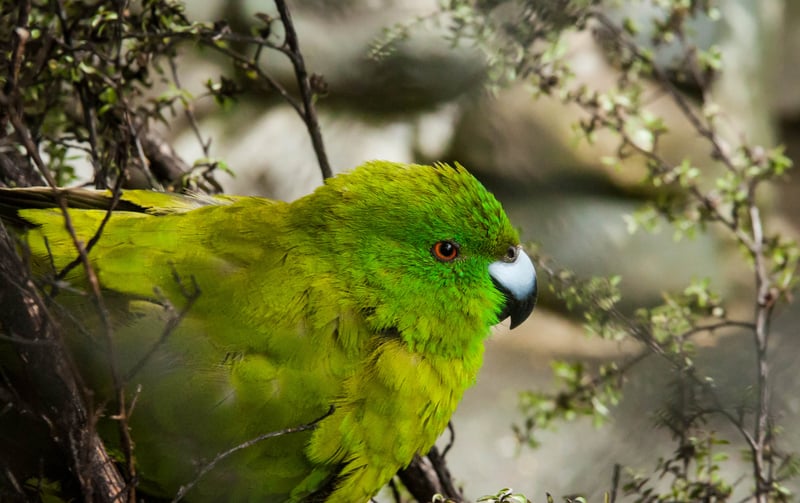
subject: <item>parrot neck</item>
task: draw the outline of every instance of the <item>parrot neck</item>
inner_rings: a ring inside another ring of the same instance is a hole
[[[337,402],[331,415],[320,422],[309,445],[308,454],[313,461],[333,465],[343,465],[334,484],[335,488],[326,501],[345,502],[366,500],[393,477],[399,466],[407,466],[416,455],[426,454],[446,427],[464,392],[475,380],[482,361],[483,344],[475,345],[474,352],[458,358],[412,352],[404,341],[396,338],[380,340],[368,363],[348,381],[344,394]],[[348,433],[340,443],[332,440],[341,438],[342,431]]]
[[[487,327],[485,333],[476,337],[474,331],[466,330],[459,330],[454,327],[448,327],[447,333],[421,333],[415,329],[407,329],[401,333],[395,329],[389,329],[389,334],[403,341],[411,352],[421,354],[431,358],[440,358],[451,361],[456,360],[471,361],[476,358],[481,361],[484,347],[484,340],[490,331]]]

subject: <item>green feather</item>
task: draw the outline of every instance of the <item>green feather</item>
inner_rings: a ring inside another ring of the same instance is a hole
[[[249,197],[192,197],[136,191],[124,192],[89,256],[113,315],[116,365],[122,376],[141,366],[127,384],[131,392],[141,386],[130,423],[142,490],[170,497],[218,453],[265,433],[321,420],[313,430],[268,439],[226,457],[187,494],[188,501],[367,501],[417,454],[425,454],[445,428],[465,389],[474,382],[482,360],[483,342],[505,302],[486,270],[519,240],[498,202],[462,166],[426,166],[373,162],[329,180],[313,193],[290,204]],[[50,189],[1,189],[0,212],[10,221],[25,223],[25,236],[41,275],[64,267],[78,256]],[[73,315],[61,321],[71,327],[69,341],[99,401],[112,399],[106,349],[98,335],[99,319],[86,296],[64,291],[55,299]],[[81,190],[64,190],[72,222],[84,243],[95,235],[111,203],[110,194]],[[185,318],[156,351],[140,365],[163,333],[169,304],[177,311],[187,304],[185,290],[195,282],[200,293]],[[442,239],[459,243],[459,259],[441,263],[430,251]],[[65,279],[85,288],[84,271],[76,266]],[[114,420],[106,418],[100,426],[113,444]]]

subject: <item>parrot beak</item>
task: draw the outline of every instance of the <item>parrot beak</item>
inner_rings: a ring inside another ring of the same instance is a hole
[[[504,294],[506,301],[498,317],[499,322],[510,316],[512,329],[520,325],[530,314],[534,308],[537,298],[537,288],[536,271],[528,255],[523,251],[521,246],[511,247],[504,258],[489,265],[489,273],[496,288]]]

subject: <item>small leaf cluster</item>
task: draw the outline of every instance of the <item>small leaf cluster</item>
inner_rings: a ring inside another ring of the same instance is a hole
[[[716,449],[729,445],[727,441],[717,438],[714,432],[700,431],[700,436],[682,436],[677,448],[669,458],[659,458],[654,475],[647,476],[633,472],[629,473],[629,480],[622,487],[623,491],[638,503],[655,503],[667,501],[696,501],[717,502],[728,501],[732,494],[732,486],[722,477],[721,465],[728,460],[728,454],[723,450]],[[669,486],[667,491],[657,488],[666,478]]]
[[[430,14],[417,17],[407,23],[400,23],[386,29],[383,35],[374,42],[371,51],[372,58],[380,59],[389,56],[396,49],[397,44],[409,38],[414,27],[429,26],[444,30],[446,39],[455,47],[460,45],[476,47],[485,55],[485,70],[488,88],[495,91],[504,85],[520,81],[533,83],[532,88],[548,94],[559,89],[559,84],[569,79],[573,73],[564,62],[566,46],[562,43],[560,35],[565,31],[585,26],[588,12],[599,0],[558,0],[543,2],[535,0],[494,0],[486,1],[464,0],[440,0],[438,10]]]
[[[514,493],[512,489],[508,488],[504,488],[494,495],[484,496],[476,500],[479,503],[531,503],[524,495],[518,493]]]
[[[174,44],[159,33],[189,27],[180,5],[169,2],[147,2],[135,7],[126,7],[122,4],[93,4],[86,2],[53,2],[42,4],[2,1],[0,7],[0,47],[5,57],[0,58],[0,81],[9,110],[0,116],[0,122],[24,123],[33,142],[47,157],[47,166],[59,185],[76,181],[76,161],[83,160],[91,165],[96,187],[106,187],[123,169],[136,164],[142,169],[140,146],[134,141],[148,118],[162,118],[161,109],[169,104],[156,102],[145,109],[142,100],[145,91],[152,86],[157,61],[174,56]]]
[[[222,62],[242,70],[241,75],[254,84],[274,91],[280,86],[256,64],[264,48],[288,51],[272,42],[269,34],[276,19],[260,17],[254,25],[255,36],[235,33],[223,22],[192,22],[186,17],[184,4],[173,0],[142,0],[138,2],[41,2],[0,0],[0,129],[18,135],[0,137],[0,182],[6,185],[41,185],[49,175],[57,186],[82,181],[87,177],[78,170],[87,164],[91,171],[91,184],[99,188],[117,186],[215,192],[221,190],[213,175],[217,170],[228,171],[224,162],[209,156],[210,140],[202,138],[194,111],[197,101],[207,98],[226,109],[246,90],[236,79],[226,76],[206,79],[205,92],[195,96],[180,84],[179,67],[188,52],[203,50],[214,52]],[[192,164],[179,159],[154,128],[159,124],[168,126],[178,114],[190,121],[204,155]],[[30,138],[31,144],[22,149],[18,134]],[[38,172],[39,178],[28,179],[25,174]],[[14,170],[24,163],[26,170]]]
[[[560,392],[550,393],[530,390],[520,393],[520,408],[524,417],[522,424],[513,424],[512,429],[518,441],[531,447],[538,447],[540,443],[536,435],[539,430],[552,429],[556,420],[573,420],[579,417],[589,417],[595,426],[603,425],[610,417],[611,409],[618,404],[621,397],[620,389],[622,385],[623,368],[615,362],[600,365],[595,369],[589,369],[585,363],[579,361],[571,362],[556,360],[551,364]]]

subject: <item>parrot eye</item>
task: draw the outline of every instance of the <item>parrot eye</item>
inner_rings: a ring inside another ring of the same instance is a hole
[[[460,248],[458,244],[452,241],[446,240],[444,241],[440,241],[434,244],[431,250],[431,252],[436,259],[442,262],[450,262],[454,260],[458,257]]]

